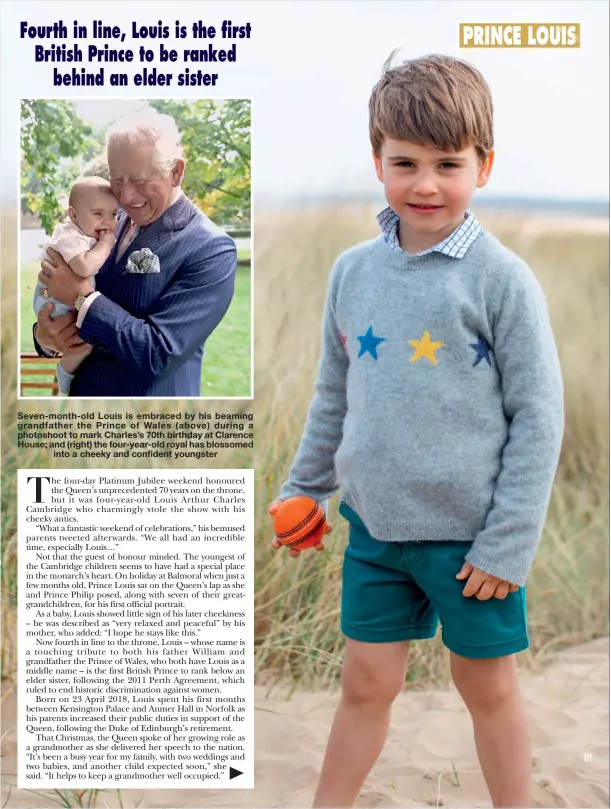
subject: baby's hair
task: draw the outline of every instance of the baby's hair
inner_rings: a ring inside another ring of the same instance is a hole
[[[493,147],[493,106],[489,87],[479,71],[464,61],[444,55],[431,55],[405,62],[393,68],[391,64],[396,52],[394,50],[385,64],[383,75],[374,88],[369,101],[369,117],[370,139],[374,154],[379,157],[384,137],[432,146],[445,151],[460,151],[470,145],[474,145],[481,163]]]
[[[74,182],[70,191],[69,200],[69,206],[75,207],[82,202],[87,192],[92,190],[105,192],[117,202],[116,198],[112,190],[109,182],[104,178],[97,176],[87,176],[77,178]]]

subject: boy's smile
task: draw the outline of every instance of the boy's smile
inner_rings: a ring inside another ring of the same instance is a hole
[[[87,235],[98,240],[102,230],[115,231],[117,220],[117,213],[118,205],[117,201],[110,192],[97,189],[89,189],[86,193],[82,193],[79,201],[68,209],[68,214],[71,220]]]
[[[386,198],[390,207],[397,213],[401,220],[399,236],[401,247],[412,254],[428,249],[444,239],[461,223],[476,188],[484,186],[488,181],[495,153],[490,152],[484,162],[480,164],[475,147],[471,145],[457,152],[440,150],[431,145],[426,145],[385,137],[379,155],[373,155],[378,178],[384,185]]]

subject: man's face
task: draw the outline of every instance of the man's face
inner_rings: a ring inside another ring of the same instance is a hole
[[[482,187],[487,183],[494,156],[492,151],[481,165],[473,145],[458,152],[444,152],[434,147],[385,137],[379,156],[373,155],[378,178],[384,185],[385,195],[389,205],[400,217],[402,226],[412,245],[416,247],[418,252],[434,245],[451,233],[461,222],[472,197],[476,187]]]
[[[80,193],[76,205],[68,207],[68,215],[86,235],[98,239],[102,230],[115,231],[118,203],[111,193],[95,189],[83,189]]]
[[[107,157],[108,161],[111,187],[122,207],[135,224],[145,226],[157,219],[169,206],[173,200],[174,190],[180,183],[184,169],[184,162],[180,159],[170,174],[166,177],[162,176],[154,161],[154,148],[151,144],[143,143],[137,146],[125,144],[109,144]]]

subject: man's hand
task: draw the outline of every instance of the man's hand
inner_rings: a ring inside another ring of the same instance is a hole
[[[42,269],[38,276],[38,280],[47,288],[49,296],[54,298],[68,306],[72,307],[77,297],[93,291],[93,287],[90,281],[75,274],[64,260],[60,254],[51,248],[47,248],[47,254],[51,259],[41,261]]]
[[[54,307],[54,303],[49,303],[39,312],[35,336],[39,344],[44,348],[54,351],[64,352],[73,347],[84,345],[84,341],[79,336],[76,326],[77,313],[69,313],[53,319],[50,316]]]
[[[282,501],[276,500],[271,503],[268,510],[268,513],[273,516],[280,506]],[[274,549],[278,549],[284,546],[276,536],[274,536],[271,544]],[[289,554],[293,557],[298,557],[301,552],[299,549],[293,548],[289,548]],[[325,546],[321,540],[316,545],[312,546],[315,550],[320,551],[324,550]],[[331,533],[333,527],[328,523],[326,523],[325,530],[325,534]]]
[[[460,580],[468,579],[467,583],[463,590],[463,596],[468,597],[475,595],[478,600],[487,600],[493,597],[503,600],[510,593],[516,592],[519,588],[518,586],[509,582],[487,573],[475,567],[466,561],[461,570],[455,577]]]
[[[63,354],[61,361],[62,366],[67,373],[74,373],[84,360],[93,351],[93,347],[84,341],[81,345],[67,349]]]

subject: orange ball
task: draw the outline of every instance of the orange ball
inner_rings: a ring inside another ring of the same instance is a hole
[[[315,545],[325,536],[326,519],[324,510],[320,504],[312,498],[304,496],[295,496],[283,501],[273,516],[274,531],[280,542],[287,547],[303,550]]]

